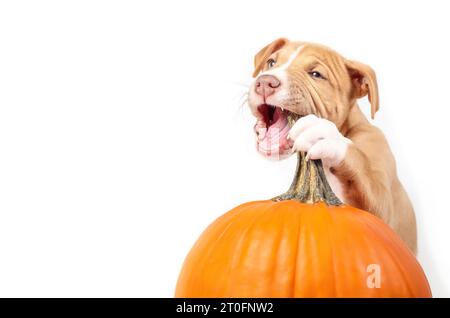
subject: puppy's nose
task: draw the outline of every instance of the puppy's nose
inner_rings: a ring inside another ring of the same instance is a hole
[[[257,94],[262,96],[265,99],[276,92],[276,90],[280,87],[281,83],[275,76],[269,75],[261,75],[257,80],[255,84],[255,90]]]

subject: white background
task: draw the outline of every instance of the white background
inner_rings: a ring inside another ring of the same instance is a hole
[[[121,296],[172,297],[183,259],[202,230],[217,217],[238,204],[252,200],[268,198],[285,190],[290,183],[295,161],[269,162],[255,153],[252,128],[254,120],[241,99],[251,78],[253,56],[260,48],[279,36],[328,44],[347,57],[369,64],[376,70],[380,87],[381,108],[374,122],[385,132],[397,159],[399,174],[413,201],[418,218],[420,259],[436,296],[450,296],[449,166],[448,161],[450,131],[449,114],[450,70],[448,36],[450,21],[445,1],[235,1],[166,1],[5,1],[0,3],[0,296]],[[368,113],[368,104],[364,100],[360,105]]]

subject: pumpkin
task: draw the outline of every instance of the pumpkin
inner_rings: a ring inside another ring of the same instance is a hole
[[[178,279],[175,296],[180,297],[369,297],[431,297],[431,291],[424,272],[413,254],[397,235],[379,218],[365,211],[341,203],[328,184],[320,161],[305,160],[305,153],[299,153],[296,175],[290,189],[284,194],[273,199],[246,203],[237,207],[220,217],[207,228],[192,248],[185,261]]]

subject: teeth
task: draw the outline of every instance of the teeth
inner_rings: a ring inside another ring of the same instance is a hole
[[[283,113],[284,109],[283,107],[282,107],[280,107]]]

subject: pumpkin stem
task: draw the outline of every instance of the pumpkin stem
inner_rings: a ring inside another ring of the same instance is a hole
[[[338,197],[334,194],[326,178],[321,160],[306,160],[306,153],[302,152],[298,152],[297,166],[294,178],[290,187],[287,192],[272,199],[275,201],[292,200],[292,199],[311,204],[322,201],[329,205],[334,205],[338,206],[343,204]],[[295,121],[290,115],[288,119],[291,127]]]

